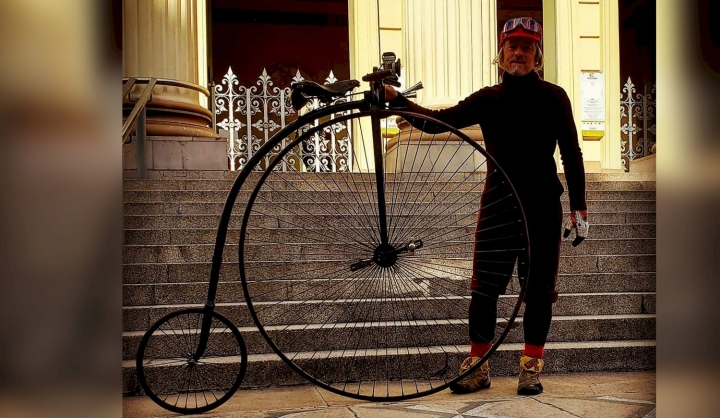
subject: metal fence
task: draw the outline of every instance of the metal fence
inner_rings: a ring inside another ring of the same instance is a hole
[[[656,117],[655,113],[656,99],[656,85],[644,84],[641,92],[639,92],[629,76],[622,89],[621,98],[621,141],[622,163],[625,171],[629,171],[630,161],[652,154],[652,146],[656,143]]]
[[[240,86],[236,76],[230,67],[220,84],[215,87],[215,111],[218,122],[218,133],[226,137],[228,141],[229,168],[233,171],[242,170],[249,160],[271,137],[298,117],[290,102],[290,86],[276,87],[264,68],[255,86]],[[295,146],[276,166],[275,170],[288,171],[340,172],[352,170],[352,150],[351,127],[348,123],[336,123],[317,133],[307,140]],[[255,169],[264,170],[287,145],[314,125],[305,125],[292,133],[271,150]],[[312,100],[299,113],[303,114],[323,106],[318,100]],[[332,71],[323,84],[329,84],[337,81]],[[304,81],[299,69],[291,82]],[[349,95],[338,99],[332,104],[348,100]],[[316,119],[315,126],[322,121]],[[330,115],[331,119],[340,115]]]

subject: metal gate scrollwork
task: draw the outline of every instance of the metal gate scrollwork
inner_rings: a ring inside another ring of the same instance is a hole
[[[621,142],[622,164],[625,171],[629,171],[630,162],[634,160],[651,154],[656,141],[656,117],[655,113],[656,99],[656,85],[644,85],[641,93],[637,93],[637,89],[629,76],[627,81],[623,87],[621,97]]]
[[[261,146],[277,132],[299,117],[290,104],[291,87],[276,87],[264,68],[255,86],[240,86],[236,75],[229,68],[221,83],[215,87],[215,106],[219,121],[217,125],[219,133],[228,139],[228,148],[229,168],[233,171],[242,169]],[[315,134],[288,153],[274,169],[285,172],[292,171],[339,172],[352,170],[352,148],[351,127],[345,123],[336,123]],[[270,164],[277,152],[284,148],[289,141],[313,127],[306,125],[284,140],[265,159],[258,169],[262,170]],[[325,106],[316,99],[309,102],[300,112],[301,114]],[[332,71],[325,81],[326,85],[337,81]],[[304,80],[299,69],[292,82]],[[348,96],[337,98],[334,103],[348,100]],[[324,121],[316,120],[314,126]],[[335,118],[338,114],[329,117]]]

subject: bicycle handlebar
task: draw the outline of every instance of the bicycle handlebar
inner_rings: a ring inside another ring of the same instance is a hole
[[[417,90],[423,89],[424,87],[421,81],[408,88],[400,94],[407,98],[416,98],[417,96]]]
[[[381,70],[370,73],[362,77],[362,81],[368,82],[372,82],[381,81],[384,79],[393,75],[393,71],[388,69],[389,70]]]
[[[380,89],[381,85],[385,84],[400,88],[401,84],[398,79],[401,71],[401,64],[400,59],[396,59],[395,53],[388,52],[383,54],[382,58],[383,62],[380,67],[373,67],[373,72],[362,77],[362,81],[373,83],[373,90]],[[418,82],[404,91],[398,93],[407,98],[417,98],[416,91],[423,88],[422,82]],[[380,98],[385,96],[377,96],[379,100],[383,100]]]

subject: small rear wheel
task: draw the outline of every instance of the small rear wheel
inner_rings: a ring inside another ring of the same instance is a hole
[[[145,393],[158,405],[170,411],[184,414],[203,413],[218,407],[228,400],[240,386],[246,370],[247,362],[247,354],[244,341],[239,331],[227,318],[216,312],[211,312],[210,332],[205,351],[201,357],[196,360],[194,355],[200,342],[200,331],[205,311],[200,307],[173,312],[158,320],[145,334],[140,344],[136,360],[138,380]]]

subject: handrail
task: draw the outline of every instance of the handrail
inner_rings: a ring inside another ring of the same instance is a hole
[[[210,85],[209,107],[212,115],[211,124],[213,132],[217,133],[217,116],[216,101],[215,97],[216,89],[216,85],[213,80]]]
[[[133,126],[136,126],[137,136],[137,146],[136,151],[137,169],[139,178],[145,178],[147,169],[146,164],[145,142],[146,142],[146,110],[147,103],[152,100],[152,91],[156,85],[160,85],[184,88],[194,90],[203,94],[209,98],[211,102],[212,120],[212,128],[214,132],[216,128],[214,93],[214,86],[212,94],[208,89],[196,84],[177,80],[159,78],[141,77],[132,77],[128,78],[123,78],[123,101],[127,96],[127,100],[134,102],[129,95],[134,85],[139,84],[146,84],[122,127],[122,144],[126,144]]]
[[[134,78],[127,78],[123,79],[124,84],[123,88],[123,92],[122,96],[123,98],[127,96],[129,98],[128,94],[133,86],[135,85],[136,79]]]
[[[134,79],[136,83],[148,83],[150,80],[155,79],[157,84],[162,85],[177,87],[181,87],[191,89],[199,92],[209,97],[210,93],[206,88],[199,85],[193,83],[170,79],[158,78],[138,77],[133,78],[123,78],[123,83],[127,80]]]
[[[139,115],[144,109],[152,93],[153,89],[158,80],[154,78],[147,79],[147,84],[143,90],[141,95],[123,125],[122,132],[122,143],[125,144],[128,136],[129,136],[131,129],[134,125]],[[137,78],[136,81],[140,81]]]
[[[152,93],[152,89],[156,84],[175,87],[181,87],[191,89],[199,92],[207,96],[214,102],[214,98],[208,89],[193,83],[170,79],[143,77],[122,78],[124,84],[123,91],[123,97],[128,96],[131,89],[135,84],[148,84],[143,91],[141,96],[123,125],[122,136],[122,143],[125,144],[133,126],[139,114],[143,109],[147,103]],[[213,110],[213,130],[215,129],[214,112]]]

